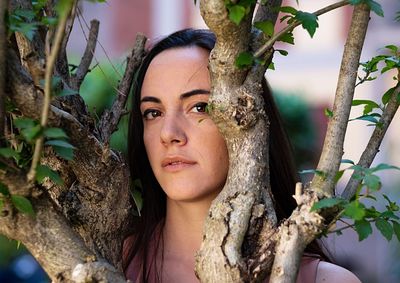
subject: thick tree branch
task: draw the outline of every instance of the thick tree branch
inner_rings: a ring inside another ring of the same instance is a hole
[[[108,143],[112,133],[116,130],[119,122],[122,115],[126,113],[125,108],[126,102],[130,92],[133,80],[134,75],[136,71],[140,65],[143,57],[145,53],[145,49],[146,37],[141,34],[137,34],[136,41],[130,57],[127,58],[127,63],[124,75],[118,87],[118,91],[114,102],[110,110],[105,110],[98,124],[98,129],[100,138],[104,143]]]
[[[364,41],[369,20],[370,8],[365,4],[361,4],[354,7],[351,24],[344,50],[339,77],[335,97],[333,109],[333,117],[330,118],[321,156],[317,168],[320,173],[315,175],[312,181],[312,188],[315,192],[320,193],[326,196],[330,196],[333,194],[335,181],[334,179],[337,171],[338,171],[343,153],[343,145],[354,93],[361,52]]]
[[[80,63],[75,74],[71,77],[71,81],[70,85],[72,89],[78,91],[88,71],[93,58],[96,46],[99,30],[99,20],[92,20],[90,24],[90,28],[89,35],[85,51]]]
[[[39,199],[32,198],[31,201],[35,209],[35,215],[32,216],[16,212],[11,203],[7,201],[0,217],[0,233],[22,242],[39,262],[54,282],[70,282],[81,273],[82,266],[97,264],[96,268],[102,268],[103,274],[101,277],[93,278],[86,276],[85,280],[93,280],[97,282],[106,282],[99,279],[110,277],[115,279],[115,282],[123,282],[123,275],[119,273],[103,260],[87,249],[83,241],[69,226],[64,217],[55,210],[50,200],[46,195],[42,195]],[[93,269],[90,275],[96,273]],[[81,280],[80,282],[89,282]]]
[[[369,168],[371,165],[376,155],[379,151],[379,148],[389,126],[399,107],[399,104],[397,99],[400,92],[400,83],[395,89],[383,112],[378,124],[380,126],[376,126],[366,147],[360,158],[359,162],[356,164],[364,168]],[[362,181],[356,178],[355,177],[356,173],[354,172],[351,177],[344,190],[341,196],[346,199],[352,198],[356,192],[357,188]]]
[[[54,67],[63,39],[65,32],[65,27],[69,16],[76,0],[69,3],[65,7],[65,11],[62,12],[60,16],[59,21],[57,28],[54,42],[53,46],[46,63],[45,81],[44,100],[42,111],[40,124],[43,129],[47,126],[50,108],[52,85],[52,79]],[[36,174],[36,169],[39,162],[42,150],[44,139],[42,135],[36,140],[34,153],[32,159],[31,167],[28,173],[27,177],[29,182],[33,182]]]
[[[49,159],[49,155],[44,159],[47,164],[59,172],[66,181],[67,187],[58,187],[51,183],[47,186],[52,197],[60,206],[66,216],[74,225],[75,230],[82,236],[89,247],[103,256],[117,268],[121,266],[122,241],[132,227],[134,205],[132,205],[129,190],[129,172],[127,167],[118,155],[103,147],[93,135],[88,128],[78,122],[71,114],[52,106],[49,115],[49,126],[64,128],[70,139],[70,143],[77,147],[74,151],[74,160],[67,163],[58,161],[55,157]],[[39,118],[41,108],[43,104],[43,97],[40,90],[34,86],[32,81],[19,63],[18,59],[15,55],[9,57],[8,72],[8,81],[10,88],[10,97],[25,117]],[[97,201],[93,206],[93,199]]]
[[[251,69],[249,73],[258,75],[258,79],[248,79],[249,69],[238,69],[235,65],[235,60],[241,52],[250,50],[250,39],[255,37],[251,31],[251,10],[238,26],[230,21],[224,1],[220,0],[200,2],[202,16],[207,24],[217,36],[217,43],[211,53],[209,66],[212,83],[212,92],[209,100],[211,116],[225,138],[229,153],[230,165],[227,180],[222,191],[212,203],[204,228],[205,232],[201,248],[196,257],[196,273],[202,282],[242,282],[262,280],[265,273],[259,269],[271,258],[272,252],[268,253],[265,247],[273,249],[274,243],[274,237],[270,237],[276,223],[276,219],[269,186],[268,149],[268,123],[261,94],[262,90],[260,82],[263,74],[257,66]],[[252,270],[256,270],[256,276],[251,274]],[[256,240],[248,241],[253,235]]]
[[[293,30],[293,29],[301,24],[301,22],[294,20],[296,21],[294,21],[279,32],[275,34],[261,47],[254,53],[254,57],[260,57],[264,55],[268,50],[272,48],[273,44],[284,34],[288,32]],[[349,4],[349,0],[345,0],[333,4],[323,8],[313,13],[317,16],[324,14],[333,10]]]
[[[297,275],[302,255],[305,248],[322,230],[323,224],[323,219],[317,212],[310,212],[311,207],[318,199],[314,192],[307,190],[303,193],[299,183],[296,187],[296,195],[294,196],[298,205],[296,209],[292,214],[279,228],[279,241],[276,250],[274,262],[271,273],[270,282],[273,283],[292,283],[296,282]]]

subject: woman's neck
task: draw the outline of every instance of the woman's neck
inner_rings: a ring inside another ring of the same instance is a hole
[[[170,256],[180,258],[185,260],[190,260],[194,262],[194,256],[196,252],[200,247],[202,239],[204,221],[207,215],[211,201],[195,202],[192,203],[188,202],[180,202],[168,199],[167,200],[167,209],[164,230],[163,228],[164,248],[164,254],[166,257]]]

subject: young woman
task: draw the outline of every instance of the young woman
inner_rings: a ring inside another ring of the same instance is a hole
[[[137,231],[124,242],[124,267],[127,278],[134,282],[199,282],[194,273],[194,256],[201,244],[204,221],[212,201],[223,188],[227,176],[228,166],[228,152],[223,138],[205,110],[210,92],[210,81],[208,67],[208,56],[215,43],[215,36],[210,31],[186,29],[175,33],[165,38],[152,47],[142,64],[134,88],[134,95],[129,128],[129,163],[133,179],[140,179],[143,190],[143,207]],[[270,161],[271,185],[275,200],[278,220],[282,220],[290,215],[296,204],[292,197],[297,177],[292,161],[290,148],[271,95],[264,80],[266,111],[271,122]],[[352,273],[338,266],[320,260],[324,255],[314,242],[306,251],[317,257],[304,257],[298,277],[298,282],[359,282]]]

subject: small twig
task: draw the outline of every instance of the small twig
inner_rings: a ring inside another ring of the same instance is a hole
[[[400,92],[400,83],[395,89],[383,112],[378,124],[375,128],[368,143],[357,164],[358,165],[364,168],[370,167],[376,155],[379,151],[379,148],[389,126],[399,107],[399,102],[398,104],[397,97]],[[355,193],[362,180],[355,178],[356,174],[355,171],[351,177],[344,190],[341,196],[346,199],[350,199]]]
[[[132,84],[134,74],[136,70],[140,65],[144,54],[144,49],[147,38],[142,34],[138,34],[136,40],[135,46],[134,47],[130,58],[128,58],[126,67],[124,75],[118,87],[118,92],[114,103],[109,112],[107,109],[102,116],[99,122],[98,127],[100,132],[101,140],[106,143],[108,142],[111,135],[116,129],[122,114],[126,112],[124,110],[125,106]]]
[[[3,142],[4,136],[5,114],[5,80],[7,51],[6,34],[5,22],[4,20],[8,5],[8,1],[3,0],[0,4],[0,144],[4,143]]]
[[[65,35],[62,42],[59,53],[56,63],[56,69],[57,75],[59,75],[67,86],[69,83],[70,78],[69,74],[68,61],[67,54],[66,50],[68,42],[74,23],[76,13],[77,5],[78,2],[75,2],[71,11],[71,14],[66,24],[65,33]]]
[[[293,21],[293,22],[284,28],[284,29],[277,33],[273,36],[261,47],[254,53],[254,57],[258,58],[262,56],[267,50],[271,48],[276,41],[284,34],[292,30],[296,27],[302,23],[298,21]],[[323,8],[313,13],[314,15],[319,16],[326,13],[338,8],[346,5],[349,4],[349,0],[345,0],[333,4]]]
[[[90,65],[92,62],[96,46],[99,30],[99,21],[95,19],[91,21],[90,26],[89,36],[87,42],[86,48],[84,54],[78,67],[76,73],[71,80],[71,88],[75,90],[79,90],[80,86],[82,83],[85,77],[88,72]]]
[[[337,171],[338,171],[343,153],[343,148],[344,140],[353,99],[360,57],[368,25],[370,12],[369,6],[365,4],[355,5],[350,27],[345,46],[338,80],[333,109],[333,116],[329,121],[321,155],[317,169],[325,174],[315,175],[312,181],[312,189],[316,192],[329,197],[333,194],[335,183],[334,179]]]
[[[97,41],[98,46],[99,45],[106,57],[108,62],[109,62],[113,69],[119,76],[120,77],[122,77],[121,73],[119,71],[114,65],[103,45],[102,45],[100,41]],[[78,10],[77,8],[79,14],[78,17],[79,22],[80,22],[79,17],[80,16],[87,29],[90,29],[88,24],[83,14],[79,8],[78,6]],[[81,28],[84,33],[83,28],[81,22],[80,24]]]
[[[55,62],[57,58],[62,42],[65,32],[65,27],[72,8],[76,0],[70,2],[66,5],[65,10],[60,16],[59,22],[57,28],[54,43],[51,50],[46,62],[45,84],[44,95],[44,99],[41,118],[41,128],[46,128],[49,114],[51,98],[52,78]],[[36,174],[36,169],[40,159],[42,148],[44,141],[43,134],[36,140],[34,153],[32,159],[31,167],[28,173],[27,177],[29,182],[33,182],[35,178]]]

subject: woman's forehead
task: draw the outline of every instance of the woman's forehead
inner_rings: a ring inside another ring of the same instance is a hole
[[[171,48],[163,51],[155,56],[151,62],[149,68],[152,66],[162,65],[166,65],[181,64],[186,62],[191,63],[196,62],[201,63],[208,64],[208,60],[209,52],[201,47],[193,46],[183,47]]]

